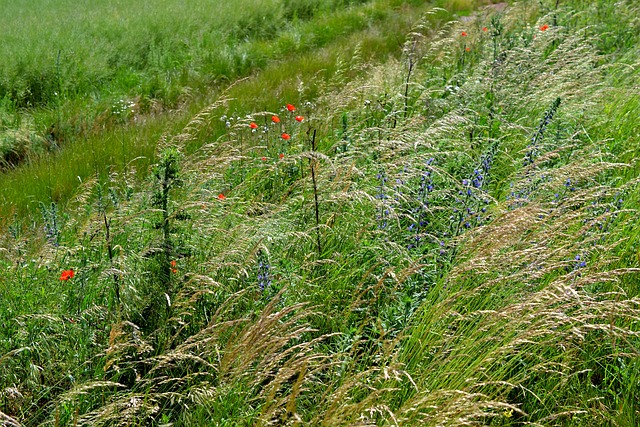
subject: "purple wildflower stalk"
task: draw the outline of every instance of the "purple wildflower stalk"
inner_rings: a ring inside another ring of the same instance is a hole
[[[523,160],[523,166],[525,167],[533,165],[540,154],[540,144],[548,127],[557,111],[561,102],[561,98],[556,98],[543,117],[540,122],[537,129],[532,136],[526,153]],[[513,200],[508,204],[509,209],[513,209],[524,206],[528,201],[530,196],[538,189],[540,185],[546,181],[546,177],[543,176],[538,179],[534,179],[531,169],[527,169],[524,173],[526,180],[525,184],[519,188],[511,191],[507,197],[507,200]],[[513,184],[510,185],[513,189]]]
[[[378,229],[386,229],[388,224],[387,219],[390,213],[388,204],[385,202],[388,198],[385,188],[386,186],[387,178],[383,170],[377,174],[377,178],[379,182],[378,192],[375,197],[382,201],[381,205],[378,210],[377,221],[378,219]]]
[[[413,210],[413,214],[415,214],[415,221],[410,224],[409,229],[413,234],[412,238],[413,242],[408,245],[409,250],[410,249],[418,247],[421,241],[424,231],[428,224],[427,218],[428,216],[429,200],[429,195],[434,189],[432,173],[429,167],[434,163],[435,159],[430,157],[426,162],[426,167],[421,176],[420,184],[416,199],[417,206]]]
[[[541,141],[548,126],[551,122],[561,103],[561,98],[556,98],[541,120],[536,132],[532,135],[528,150],[523,161],[523,166],[527,166],[533,164],[539,153],[539,142]]]
[[[44,225],[43,229],[47,239],[51,244],[55,246],[59,246],[59,241],[60,231],[58,221],[58,216],[57,205],[52,202],[50,207],[45,206],[45,204],[41,202],[40,204],[40,208],[43,219]]]
[[[454,209],[454,214],[451,218],[453,219],[452,227],[453,236],[459,235],[465,230],[481,224],[484,219],[483,215],[486,211],[486,206],[489,202],[486,190],[489,174],[497,149],[497,143],[493,143],[487,152],[482,156],[478,165],[473,171],[470,178],[462,180],[463,189],[459,191],[457,201],[458,207]]]
[[[271,285],[272,282],[271,277],[271,272],[270,274],[271,267],[268,262],[269,261],[264,260],[259,262],[258,269],[258,273],[257,278],[259,287],[262,292]]]

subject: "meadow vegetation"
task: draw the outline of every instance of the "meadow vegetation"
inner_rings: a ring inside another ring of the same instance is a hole
[[[331,77],[337,60],[353,55],[353,45],[358,45],[364,60],[398,53],[404,35],[418,16],[430,6],[421,1],[392,0],[360,2],[326,0],[283,4],[279,1],[231,3],[222,10],[239,7],[256,21],[270,15],[277,24],[270,38],[259,32],[240,37],[230,28],[247,26],[237,22],[243,14],[221,13],[220,4],[198,5],[171,0],[148,8],[144,2],[98,3],[80,13],[60,0],[59,8],[39,8],[36,2],[27,8],[34,16],[25,18],[21,3],[8,4],[6,17],[15,17],[7,23],[4,48],[11,51],[4,56],[0,88],[0,170],[5,171],[0,180],[0,213],[2,218],[37,212],[39,202],[46,199],[65,203],[79,183],[94,176],[124,169],[131,161],[141,172],[140,178],[154,161],[155,142],[165,133],[177,132],[196,112],[215,99],[234,80],[261,71],[234,102],[263,109],[276,108],[278,96],[300,96],[297,91],[306,90],[305,96],[313,97],[317,82]],[[39,22],[64,22],[64,31],[58,32],[60,25],[42,26]],[[308,4],[303,20],[294,10]],[[156,57],[165,57],[161,64],[151,65]],[[155,43],[149,38],[167,38],[163,43]],[[112,55],[120,60],[107,61]],[[210,34],[202,43],[203,34]]]
[[[116,18],[117,7],[97,2],[95,19],[114,38],[77,58],[89,61],[64,78],[64,97],[28,101],[13,94],[31,92],[11,78],[25,73],[4,69],[3,138],[37,142],[41,117],[62,117],[68,139],[55,149],[27,147],[0,179],[4,220],[0,243],[0,424],[11,426],[373,425],[492,426],[632,426],[640,424],[640,314],[638,204],[640,10],[635,1],[522,1],[503,8],[471,2],[341,2],[330,0],[251,2],[231,20],[208,21],[204,10],[172,9],[166,0],[166,28],[149,28],[136,18],[152,12],[139,2],[139,14]],[[157,96],[137,89],[173,70],[188,76],[175,84],[175,93],[199,93],[190,97]],[[218,60],[223,56],[248,54],[247,64],[212,73],[206,51]],[[101,64],[117,52],[136,55],[135,44],[157,51]],[[176,55],[174,64],[148,61],[163,51]],[[54,54],[28,69],[46,74]],[[130,88],[118,79],[123,70],[138,75]],[[125,99],[107,120],[99,108]],[[98,71],[106,76],[104,86],[87,89]],[[72,19],[72,3],[51,16]],[[85,126],[70,130],[75,118],[83,116]],[[59,83],[63,60],[52,71]],[[173,45],[174,30],[183,44]]]

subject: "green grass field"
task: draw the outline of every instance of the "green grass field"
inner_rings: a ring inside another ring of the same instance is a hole
[[[635,426],[640,424],[640,245],[638,229],[640,124],[638,5],[633,1],[524,1],[507,5],[468,1],[328,0],[241,2],[98,2],[90,4],[42,0],[2,5],[12,18],[1,28],[0,125],[3,160],[0,187],[0,426],[252,426],[256,425],[371,426]]]
[[[40,8],[31,32],[14,30],[11,25],[29,29],[29,21],[12,20],[5,34],[31,34],[32,39],[14,41],[14,47],[7,43],[8,59],[20,53],[22,59],[8,60],[0,86],[0,168],[7,171],[0,180],[0,212],[5,219],[29,210],[34,211],[42,200],[65,201],[80,182],[94,177],[97,171],[124,167],[133,160],[143,173],[152,162],[156,142],[164,133],[177,132],[190,116],[215,99],[233,80],[257,73],[235,102],[265,109],[276,107],[278,96],[289,95],[314,95],[320,81],[329,78],[335,70],[336,62],[351,55],[354,47],[359,45],[365,60],[397,53],[403,41],[399,35],[409,30],[416,16],[429,8],[427,4],[390,0],[367,3],[310,0],[306,2],[248,2],[247,15],[226,13],[218,2],[207,10],[191,8],[185,2],[168,2],[153,8],[135,3],[119,8],[111,3],[87,8],[102,18],[72,14],[73,8],[64,15],[63,10]],[[264,14],[273,15],[278,24],[270,37],[240,21],[266,19]],[[49,21],[48,12],[69,23],[63,26],[73,34],[40,34],[49,28],[36,23]],[[109,7],[127,17],[120,20],[107,19]],[[41,43],[43,51],[52,39],[57,49],[35,53]],[[66,60],[63,55],[90,49],[93,53],[76,53]],[[247,34],[239,36],[234,27],[242,27]],[[25,96],[34,97],[37,92],[38,100],[28,100]],[[148,64],[163,57],[161,64]],[[25,5],[12,4],[18,11]],[[158,29],[158,22],[170,21]],[[149,38],[162,39],[162,44]],[[94,53],[100,61],[92,61]],[[228,15],[237,21],[222,18]]]

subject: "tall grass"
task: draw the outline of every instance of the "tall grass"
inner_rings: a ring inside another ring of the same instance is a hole
[[[402,54],[376,65],[359,48],[309,89],[276,67],[234,87],[157,143],[152,174],[138,187],[132,187],[134,170],[112,171],[104,182],[86,180],[62,214],[49,212],[59,230],[55,241],[28,242],[18,217],[4,240],[1,261],[8,273],[1,277],[3,330],[0,355],[1,410],[8,423],[31,425],[493,425],[637,425],[639,411],[638,352],[637,168],[631,160],[638,144],[633,111],[614,112],[610,103],[638,81],[628,43],[606,52],[576,18],[581,12],[603,27],[633,21],[632,2],[601,16],[579,1],[558,9],[544,3],[525,2],[497,14],[490,8],[463,22],[437,23],[438,10],[426,13],[397,48]],[[252,105],[236,94],[261,87],[273,96]],[[60,280],[61,270],[75,269],[72,279]],[[166,178],[167,159],[171,159],[172,180]]]
[[[139,96],[154,96],[154,90],[162,90],[174,79],[196,79],[195,74],[209,74],[212,79],[231,78],[239,72],[234,67],[243,67],[259,58],[255,53],[243,60],[244,47],[233,48],[247,39],[271,39],[292,23],[285,17],[290,14],[280,1],[273,0],[205,3],[199,2],[178,2],[169,0],[151,5],[145,2],[95,2],[81,6],[75,2],[59,1],[49,7],[44,3],[11,3],[4,6],[3,44],[1,54],[5,60],[0,97],[6,96],[21,107],[52,103],[58,96],[100,94],[104,90],[119,91],[137,89],[147,89]],[[322,7],[332,7],[332,1],[322,1]],[[162,84],[154,89],[154,81]]]
[[[177,80],[162,72],[182,99],[177,105],[167,100],[169,106],[181,108],[165,112],[161,97],[142,93],[139,85],[123,90],[115,83],[106,82],[96,90],[108,92],[94,97],[70,96],[61,101],[60,109],[47,107],[26,112],[12,108],[17,115],[15,120],[22,120],[23,135],[29,132],[34,143],[28,145],[20,158],[28,161],[21,167],[0,175],[2,218],[10,218],[14,212],[22,214],[27,205],[34,211],[39,202],[63,202],[69,198],[78,184],[98,174],[105,177],[104,164],[115,170],[129,163],[143,172],[152,161],[156,142],[164,133],[178,132],[192,114],[219,95],[220,88],[228,86],[224,79],[211,87],[211,80],[203,81],[199,89],[188,81]],[[386,55],[397,50],[397,32],[406,32],[414,14],[427,7],[408,8],[402,13],[390,13],[398,2],[380,1],[370,5],[364,4],[339,13],[319,14],[312,20],[284,26],[276,40],[249,39],[232,43],[234,49],[228,55],[263,55],[265,59],[260,64],[264,71],[254,78],[234,86],[230,108],[239,111],[255,106],[261,109],[274,109],[276,104],[271,88],[279,92],[279,96],[313,98],[319,84],[333,74],[337,60],[352,55],[354,45],[360,44],[359,52],[367,59]],[[198,12],[198,8],[184,16],[176,12],[174,26]],[[266,58],[280,58],[295,54],[285,63],[267,63]],[[141,39],[133,29],[131,34],[123,33],[124,42]],[[146,66],[142,69],[143,77],[153,78],[153,67]],[[252,66],[242,71],[234,71],[227,77],[241,76],[256,68]],[[218,71],[197,72],[200,77],[215,76]],[[224,130],[224,122],[213,122],[218,134]],[[208,46],[193,47],[201,54],[210,50]],[[167,116],[176,124],[171,130],[166,127]],[[183,66],[196,66],[197,61],[189,59]],[[6,133],[13,135],[13,125],[7,125]],[[13,136],[6,152],[14,150]],[[173,73],[180,68],[177,63],[170,66]],[[298,40],[295,49],[288,42]],[[195,149],[203,143],[197,142],[189,150]],[[42,155],[46,150],[53,151],[50,155]],[[305,53],[304,49],[314,49],[312,53]],[[123,46],[122,53],[132,50]],[[69,83],[77,81],[70,77]]]

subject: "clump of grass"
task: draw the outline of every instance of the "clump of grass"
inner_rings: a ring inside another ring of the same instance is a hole
[[[55,142],[50,139],[46,139],[38,132],[32,120],[27,117],[23,118],[12,103],[8,102],[0,102],[0,171],[6,171],[11,169],[28,160],[41,154],[47,150],[55,149]]]

